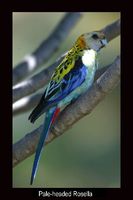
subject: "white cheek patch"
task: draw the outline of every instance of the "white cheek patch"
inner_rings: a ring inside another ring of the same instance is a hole
[[[37,62],[35,56],[31,55],[27,55],[26,57],[25,55],[24,61],[26,61],[28,65],[29,71],[32,71],[35,67],[37,64]]]
[[[95,51],[91,49],[92,50],[86,50],[84,51],[84,55],[82,57],[82,61],[85,66],[90,67],[95,65],[95,61],[96,53]]]

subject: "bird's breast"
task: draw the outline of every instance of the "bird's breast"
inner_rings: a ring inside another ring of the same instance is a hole
[[[96,54],[97,54],[94,50],[90,49],[92,50],[84,50],[83,56],[82,57],[82,61],[85,66],[89,68],[89,70],[93,70],[95,68]]]

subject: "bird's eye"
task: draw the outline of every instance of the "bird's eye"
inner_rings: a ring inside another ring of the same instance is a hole
[[[98,35],[97,34],[93,34],[92,37],[94,39],[98,39]]]

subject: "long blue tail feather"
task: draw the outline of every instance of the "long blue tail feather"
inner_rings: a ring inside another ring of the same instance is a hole
[[[30,184],[32,185],[35,178],[38,166],[38,165],[40,158],[41,152],[43,148],[44,143],[49,132],[49,131],[52,121],[54,114],[56,111],[56,107],[52,107],[54,108],[50,108],[46,113],[46,117],[45,117],[43,129],[40,137],[36,152],[33,165],[31,177]]]

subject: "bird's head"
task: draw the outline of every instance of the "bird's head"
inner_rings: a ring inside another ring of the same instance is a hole
[[[79,38],[78,37],[77,43],[85,49],[92,49],[98,52],[100,49],[104,47],[107,43],[107,41],[103,32],[97,31],[89,33],[82,34]]]

